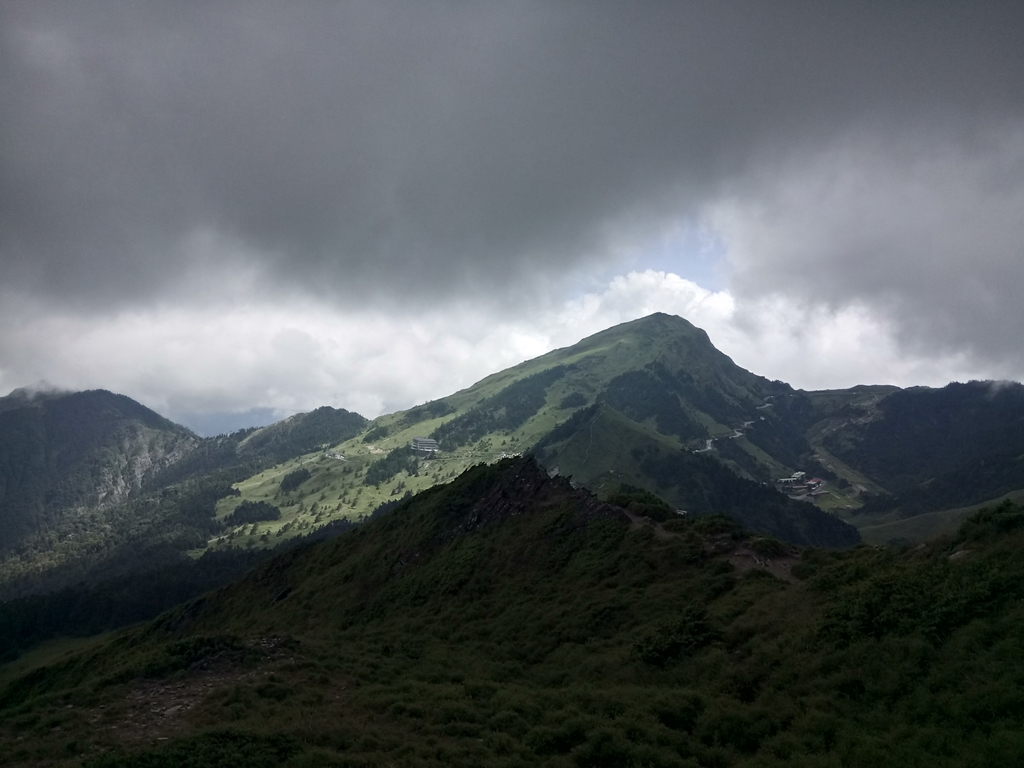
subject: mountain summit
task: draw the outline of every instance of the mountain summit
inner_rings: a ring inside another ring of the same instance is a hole
[[[765,434],[767,443],[780,428],[769,408],[773,398],[793,392],[790,386],[749,373],[715,348],[705,332],[683,319],[660,313],[610,329],[488,377],[461,392],[374,420],[362,434],[333,448],[329,454],[300,457],[239,485],[241,497],[223,499],[217,514],[226,518],[243,502],[275,504],[282,508],[282,522],[268,526],[274,532],[291,523],[292,528],[341,515],[350,517],[368,514],[377,506],[451,478],[478,462],[533,452],[551,473],[569,476],[599,495],[633,489],[654,492],[685,514],[727,513],[751,528],[800,544],[847,547],[860,540],[854,528],[806,503],[793,501],[762,482],[796,471],[744,437],[747,433]],[[284,476],[301,472],[309,475],[300,488],[284,491]],[[729,442],[730,454],[718,449],[712,457],[698,455],[712,445]],[[222,543],[253,536],[240,529]]]

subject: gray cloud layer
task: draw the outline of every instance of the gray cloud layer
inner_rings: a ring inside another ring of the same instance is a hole
[[[834,306],[860,302],[887,319],[906,348],[918,354],[966,351],[982,366],[1002,365],[1007,375],[1021,376],[1024,358],[1019,342],[1024,320],[1024,172],[1024,130],[1013,134],[993,132],[986,136],[991,145],[956,152],[928,137],[890,137],[887,147],[877,147],[877,139],[842,142],[817,156],[773,169],[771,177],[751,180],[744,193],[721,206],[722,231],[729,240],[735,287],[741,296],[774,292]]]
[[[365,297],[368,290],[388,295],[518,286],[535,270],[568,267],[600,255],[609,227],[687,209],[768,158],[811,150],[854,128],[882,135],[897,129],[929,132],[939,123],[957,145],[969,141],[976,124],[1022,119],[1024,15],[1015,4],[613,3],[224,4],[44,3],[6,3],[2,9],[0,187],[0,256],[5,284],[82,303],[143,302],[203,271],[205,256],[191,245],[196,232],[220,232],[277,280]]]
[[[55,307],[103,317],[160,304],[288,293],[351,308],[466,298],[515,299],[548,289],[573,270],[614,268],[616,248],[680,219],[710,228],[727,247],[727,276],[738,299],[755,301],[777,293],[796,303],[867,307],[885,317],[907,349],[1006,362],[1011,375],[1024,369],[1018,337],[1024,317],[1024,4],[971,2],[497,3],[51,3],[27,0],[0,6],[0,305],[3,324],[16,306]],[[11,365],[11,347],[0,332],[0,364]]]

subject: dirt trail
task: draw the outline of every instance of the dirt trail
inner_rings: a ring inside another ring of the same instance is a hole
[[[122,699],[110,706],[101,706],[90,711],[87,716],[94,730],[103,732],[114,740],[125,744],[154,743],[164,741],[191,727],[186,713],[213,696],[241,685],[254,686],[266,681],[280,666],[294,664],[294,654],[281,646],[279,638],[261,638],[251,645],[265,656],[256,666],[242,666],[229,662],[202,663],[184,674],[162,679],[139,679],[128,685]]]

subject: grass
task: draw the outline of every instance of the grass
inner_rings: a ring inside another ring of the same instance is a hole
[[[586,429],[573,435],[565,443],[556,444],[558,468],[561,474],[575,478],[579,482],[600,492],[607,482],[612,488],[624,484],[641,486],[645,485],[644,474],[632,454],[634,449],[655,446],[660,450],[673,453],[683,449],[677,440],[659,433],[651,426],[634,422],[610,408],[601,407]]]
[[[878,545],[896,541],[918,543],[935,537],[952,533],[969,517],[985,507],[994,506],[1006,500],[1018,503],[1024,502],[1024,490],[1018,490],[987,502],[957,509],[943,510],[890,521],[877,524],[869,524],[858,527],[866,543]]]
[[[885,492],[882,488],[865,476],[852,468],[827,450],[821,443],[822,435],[812,435],[808,438],[818,460],[823,464],[832,468],[835,473],[849,482],[853,486],[859,486],[873,493]]]
[[[773,478],[788,476],[788,468],[786,468],[757,446],[750,442],[746,437],[741,436],[736,438],[730,437],[724,438],[733,440],[745,451],[755,458],[758,462],[768,468]]]
[[[16,659],[0,666],[0,689],[16,678],[22,677],[40,668],[54,665],[67,660],[78,654],[100,646],[111,637],[111,633],[82,638],[63,638],[43,644],[21,655]]]
[[[312,527],[336,519],[358,520],[385,502],[401,497],[407,491],[414,493],[454,478],[476,463],[498,461],[505,455],[526,451],[575,411],[559,407],[569,393],[581,393],[589,406],[612,378],[627,370],[641,368],[653,359],[666,358],[692,364],[696,376],[707,367],[707,350],[693,346],[690,340],[702,334],[680,318],[657,317],[631,323],[595,335],[572,347],[556,350],[488,377],[466,389],[443,399],[453,412],[408,425],[406,411],[382,416],[370,424],[367,431],[386,427],[388,434],[367,444],[360,435],[331,448],[331,452],[342,454],[347,460],[329,459],[322,453],[307,454],[268,470],[237,485],[242,496],[225,498],[218,504],[217,517],[222,520],[243,500],[267,502],[281,507],[281,520],[259,525],[254,534],[251,526],[234,528],[210,542],[210,546],[268,547],[288,536],[308,532]],[[460,415],[514,383],[557,366],[571,366],[567,373],[549,386],[543,406],[518,429],[488,434],[476,443],[420,463],[419,478],[403,473],[377,487],[362,485],[360,477],[379,454],[410,443],[413,437],[429,434],[441,424]],[[314,476],[291,495],[277,494],[281,477],[301,466],[310,469]],[[705,413],[696,415],[714,434],[732,434],[732,426],[719,424]]]

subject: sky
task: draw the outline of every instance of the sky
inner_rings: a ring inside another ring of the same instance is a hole
[[[200,432],[229,430],[329,404],[374,417],[467,387],[482,376],[656,310],[680,315],[706,330],[716,346],[750,371],[809,390],[869,383],[940,386],[954,379],[1024,379],[1024,4],[1007,2],[501,2],[62,2],[11,0],[0,5],[0,395],[20,386],[119,391]]]

